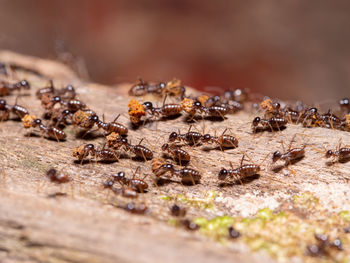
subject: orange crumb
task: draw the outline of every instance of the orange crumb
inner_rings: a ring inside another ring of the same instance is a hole
[[[271,99],[267,99],[265,100],[260,103],[260,107],[263,109],[268,109],[266,110],[272,111],[273,109],[273,103]]]
[[[146,115],[145,107],[138,101],[134,99],[131,99],[128,105],[129,109],[128,114],[129,112],[130,119],[132,123],[136,124],[140,122],[141,118],[141,117]]]
[[[166,163],[164,159],[162,158],[156,158],[152,160],[151,163],[152,171],[154,172],[158,170],[162,165]]]
[[[194,102],[192,99],[184,98],[181,103],[181,105],[184,111],[192,115],[194,115],[196,111],[195,110],[193,106]]]
[[[25,129],[26,128],[31,128],[35,119],[37,118],[35,117],[37,116],[33,115],[26,114],[22,119],[22,121]]]
[[[210,97],[207,95],[204,94],[200,96],[196,99],[203,105],[205,105],[205,101],[206,103]]]

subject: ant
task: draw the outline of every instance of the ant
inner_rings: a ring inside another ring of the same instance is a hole
[[[304,157],[305,153],[306,144],[301,148],[292,148],[291,150],[291,146],[294,140],[296,135],[294,135],[289,145],[288,150],[284,153],[279,152],[281,151],[275,151],[272,158],[273,162],[275,162],[279,160],[284,160],[286,163],[286,165],[292,162],[293,161],[300,159]],[[283,141],[282,144],[282,146],[284,149],[283,145]]]
[[[173,176],[177,176],[177,177],[181,178],[182,183],[187,184],[193,184],[199,183],[199,182],[201,178],[201,174],[197,171],[191,168],[187,168],[177,169],[171,164],[170,163],[167,163],[160,165],[157,169],[153,168],[154,173],[156,177],[159,177],[163,175],[168,172]]]
[[[27,114],[23,117],[22,121],[24,126],[24,128],[32,128],[39,127],[40,131],[44,134],[49,138],[52,139],[56,139],[57,141],[64,140],[66,139],[66,135],[64,131],[56,127],[52,126],[47,126],[43,124],[41,119],[36,118],[36,116]]]
[[[147,81],[146,83],[142,78],[139,78],[139,82],[135,84],[130,88],[129,93],[130,96],[141,96],[145,95],[149,93],[153,93],[160,94],[161,90],[165,88],[166,87],[166,83],[162,82],[159,83],[154,85],[150,85]]]
[[[125,185],[119,181],[117,182],[121,184],[122,188],[117,188],[113,187],[115,180],[111,179],[113,180],[108,180],[103,183],[103,186],[110,189],[115,193],[127,198],[137,198],[138,196],[138,194],[136,190],[129,187]]]
[[[326,154],[325,155],[326,158],[335,157],[337,157],[339,162],[343,162],[347,161],[350,157],[350,148],[348,148],[344,147],[340,148],[341,144],[340,142],[339,145],[336,150],[327,150]]]
[[[51,111],[58,102],[61,106],[63,106],[68,110],[73,113],[74,113],[79,110],[85,109],[87,107],[86,106],[82,101],[75,99],[64,100],[61,96],[56,96],[46,95],[47,94],[43,95],[41,100],[42,102],[42,106],[46,109]]]
[[[199,142],[202,137],[202,136],[200,133],[191,131],[192,125],[191,125],[188,130],[187,133],[183,134],[181,134],[179,130],[178,134],[177,132],[172,132],[169,136],[169,137],[168,141],[171,142],[179,141],[183,141],[190,145],[195,145]]]
[[[183,150],[175,145],[174,145],[166,143],[161,146],[162,151],[166,151],[173,156],[173,158],[181,164],[181,162],[189,163],[191,157],[189,153],[184,150]]]
[[[65,183],[69,181],[70,180],[68,176],[65,174],[61,173],[57,173],[57,170],[53,168],[52,168],[47,171],[46,175],[50,180],[50,181],[58,183]]]
[[[201,137],[200,140],[203,143],[213,143],[218,145],[221,149],[222,150],[225,148],[237,148],[238,146],[238,140],[234,137],[230,135],[226,135],[225,132],[227,131],[227,127],[219,137],[215,136],[211,136],[210,134],[206,134]]]
[[[231,163],[231,169],[227,169],[223,168],[219,171],[218,178],[219,180],[227,182],[227,179],[230,179],[234,181],[240,181],[242,184],[242,179],[244,179],[248,177],[250,177],[259,173],[261,169],[259,165],[251,164],[247,164],[243,165],[243,160],[244,162],[245,155],[243,155],[240,164],[241,165],[237,168],[233,169]]]
[[[193,104],[193,112],[199,111],[200,113],[204,114],[208,117],[219,118],[225,119],[225,117],[223,117],[229,113],[230,113],[230,109],[225,105],[217,106],[216,105],[207,107],[203,106],[202,106],[201,102],[197,101],[196,100]]]
[[[112,175],[112,182],[117,182],[121,184],[129,187],[136,191],[144,193],[143,192],[148,189],[148,184],[144,181],[144,177],[143,179],[135,179],[135,176],[138,170],[139,170],[139,166],[133,174],[133,175],[131,179],[130,179],[126,177],[124,172],[120,172]],[[146,174],[145,178],[147,176]],[[109,182],[111,181],[106,181]]]
[[[109,150],[104,148],[104,145],[101,150],[97,150],[93,144],[84,144],[86,145],[82,145],[79,147],[75,147],[73,150],[73,154],[72,152],[73,157],[77,157],[81,162],[87,157],[90,155],[94,158],[98,158],[103,161],[115,161],[119,159],[119,157],[117,156],[115,151]]]
[[[262,131],[270,129],[273,131],[277,129],[279,130],[287,125],[288,121],[285,118],[281,117],[272,117],[269,119],[262,119],[259,117],[255,117],[252,123],[253,131],[254,132]]]
[[[10,113],[14,113],[15,114],[21,119],[26,115],[29,114],[28,110],[24,108],[24,107],[17,104],[17,98],[15,103],[16,104],[12,106],[8,104],[7,104],[6,100],[0,99],[0,111],[4,112],[3,113],[1,117],[1,121],[7,120],[9,117]]]
[[[53,82],[54,81],[50,80],[50,84],[46,87],[39,89],[36,93],[36,97],[41,100],[44,95],[48,95],[52,97],[55,96],[60,96],[65,99],[73,99],[76,97],[76,93],[75,89],[72,85],[68,85],[64,88],[60,89],[56,89],[53,84]]]
[[[99,129],[101,128],[107,132],[108,134],[113,132],[117,133],[121,135],[126,135],[128,132],[128,128],[120,123],[116,122],[117,120],[120,116],[120,113],[113,121],[113,122],[106,123],[106,122],[99,120],[98,116],[96,115],[91,116],[91,120],[94,122],[95,122]],[[104,120],[104,115],[103,118]]]
[[[109,141],[109,146],[117,150],[118,149],[123,146],[125,151],[129,151],[133,152],[136,156],[136,157],[143,158],[145,161],[153,158],[153,152],[149,149],[142,145],[141,146],[141,141],[142,143],[143,139],[138,143],[140,144],[134,145],[130,144],[126,138],[120,138],[113,141]]]
[[[304,144],[303,147],[293,148],[291,148],[292,144],[293,143],[296,136],[297,135],[294,135],[288,147],[287,151],[284,150],[283,141],[281,142],[284,153],[282,153],[279,151],[275,151],[273,154],[272,159],[273,163],[278,162],[276,161],[281,160],[285,161],[284,167],[288,167],[287,166],[296,162],[303,158],[305,155],[305,149],[307,144]],[[279,170],[275,168],[274,170]]]
[[[328,112],[319,116],[319,120],[321,123],[320,127],[321,126],[324,126],[328,128],[340,128],[342,123],[342,120],[338,117],[330,112],[330,110],[328,110]]]
[[[150,114],[154,116],[161,116],[166,118],[169,117],[178,116],[181,112],[183,109],[183,107],[179,104],[165,104],[165,101],[167,96],[165,96],[162,107],[153,107],[153,106],[152,102],[147,102],[143,103],[143,104],[148,112]]]
[[[1,82],[0,85],[0,96],[4,96],[9,95],[14,91],[16,90],[20,91],[21,89],[28,90],[30,89],[30,85],[28,81],[24,80],[23,80],[16,83],[12,84],[5,82]]]

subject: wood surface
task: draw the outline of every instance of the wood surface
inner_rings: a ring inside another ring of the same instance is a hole
[[[84,143],[92,143],[101,147],[105,139],[101,132],[87,139],[76,138],[73,126],[65,129],[68,136],[66,142],[57,142],[37,136],[28,136],[28,130],[23,129],[21,122],[10,120],[0,124],[0,163],[1,167],[0,196],[0,262],[222,262],[274,262],[269,256],[263,253],[253,253],[242,243],[238,241],[223,245],[199,234],[169,225],[169,206],[173,203],[162,200],[163,195],[171,196],[182,194],[203,199],[209,191],[218,192],[214,210],[189,209],[189,218],[201,216],[212,218],[219,215],[250,216],[262,208],[278,209],[295,194],[309,191],[315,194],[329,211],[350,210],[348,183],[350,163],[328,166],[322,152],[324,147],[335,148],[341,139],[345,144],[349,142],[349,133],[325,128],[303,128],[299,125],[290,125],[282,131],[252,134],[251,123],[256,113],[249,109],[227,117],[224,121],[199,120],[193,123],[193,129],[220,135],[227,127],[239,140],[239,148],[223,151],[214,147],[185,147],[192,155],[190,166],[200,171],[203,175],[200,185],[186,186],[173,182],[158,187],[153,184],[150,162],[143,162],[124,157],[117,162],[109,164],[97,162],[77,163],[72,156],[72,149]],[[189,124],[184,116],[171,120],[155,121],[137,129],[131,128],[127,113],[129,83],[111,87],[85,82],[77,78],[70,69],[57,62],[24,56],[7,51],[0,51],[0,61],[33,69],[40,74],[18,70],[11,77],[19,79],[25,78],[31,82],[32,88],[29,95],[18,97],[18,103],[28,108],[31,114],[41,115],[42,109],[34,94],[37,89],[45,86],[50,78],[58,87],[72,83],[77,89],[80,99],[108,121],[112,121],[116,115],[122,114],[118,121],[130,127],[128,139],[135,143],[145,137],[143,144],[153,150],[156,156],[162,156],[160,148],[172,131],[187,132]],[[146,203],[150,211],[145,215],[133,215],[117,207],[126,204],[129,200],[109,193],[101,186],[110,174],[124,170],[129,176],[140,165],[142,175],[149,174],[146,179],[151,189],[135,201]],[[219,187],[217,175],[221,167],[230,168],[230,161],[235,166],[239,165],[243,153],[247,155],[246,162],[262,163],[263,170],[258,178],[242,185],[238,184],[225,187]],[[287,146],[296,133],[294,145],[308,144],[305,157],[289,169],[284,169],[276,173],[271,172],[271,157],[264,158],[276,150],[282,150],[281,141]],[[60,185],[49,182],[44,173],[51,167],[66,173],[73,179],[71,183]],[[151,96],[139,100],[151,100],[161,105],[162,101]],[[16,95],[5,97],[9,104],[14,103]],[[68,195],[54,198],[48,196],[58,192]],[[196,93],[193,89],[188,89],[189,93]]]

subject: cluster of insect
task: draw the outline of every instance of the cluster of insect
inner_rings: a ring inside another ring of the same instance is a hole
[[[0,98],[0,121],[6,121],[12,118],[21,119],[24,128],[36,130],[44,137],[51,140],[64,141],[68,138],[64,130],[66,126],[72,125],[79,130],[79,137],[84,138],[90,134],[101,130],[106,140],[102,148],[90,143],[81,145],[72,149],[72,155],[78,163],[97,161],[107,163],[117,161],[125,154],[140,161],[149,162],[153,174],[152,182],[158,186],[157,182],[164,180],[176,181],[184,186],[199,184],[204,174],[197,169],[190,167],[191,155],[183,146],[194,147],[201,145],[212,145],[223,151],[240,147],[238,138],[230,133],[230,129],[226,129],[219,135],[193,131],[193,123],[203,119],[214,121],[224,121],[229,114],[235,114],[249,105],[253,108],[258,108],[259,115],[251,121],[252,133],[278,132],[290,125],[301,125],[309,128],[320,127],[350,131],[350,108],[349,99],[340,99],[338,116],[330,110],[323,114],[315,107],[311,107],[300,103],[288,104],[263,98],[260,103],[255,103],[246,90],[238,89],[227,91],[219,96],[202,95],[197,97],[186,95],[186,88],[176,79],[167,82],[149,83],[141,79],[129,89],[129,95],[133,97],[128,104],[131,127],[135,129],[152,122],[172,120],[184,114],[189,127],[186,132],[176,131],[170,133],[167,140],[159,148],[159,152],[155,152],[142,144],[143,140],[134,145],[127,138],[129,132],[127,124],[118,123],[119,113],[112,122],[107,122],[86,104],[78,98],[75,88],[71,85],[58,89],[51,80],[47,86],[36,91],[36,96],[43,108],[42,118],[30,114],[26,108],[17,104],[17,98],[14,104],[8,104],[6,100]],[[120,196],[134,200],[141,194],[147,193],[149,186],[145,179],[137,177],[139,168],[129,177],[122,171],[111,175],[103,184],[104,188]],[[247,156],[243,154],[241,161],[236,167],[222,168],[217,171],[217,178],[220,184],[230,184],[243,183],[247,178],[257,175],[262,169],[261,165],[245,161]],[[283,161],[282,168],[287,167],[304,157],[307,144],[293,148],[294,136],[287,149],[279,150],[272,153],[271,162]],[[196,230],[200,227],[186,217],[186,208],[174,204],[170,209],[170,214],[176,218],[178,223],[189,230]],[[7,82],[0,82],[0,97],[30,89],[30,83],[25,80],[13,83]],[[309,253],[314,255],[335,246],[341,248],[337,241],[331,242],[322,237],[317,237],[318,244],[308,247]],[[325,157],[343,161],[350,158],[350,148],[339,146],[335,149],[326,150]],[[120,208],[135,214],[145,214],[150,209],[143,203],[130,202]],[[52,168],[47,172],[47,176],[53,183],[69,183],[70,178]],[[151,97],[163,103],[158,107],[154,105],[158,102],[141,101],[136,97]],[[237,239],[241,234],[230,226],[227,236]],[[176,103],[165,103],[170,96]],[[164,156],[171,157],[165,160]]]

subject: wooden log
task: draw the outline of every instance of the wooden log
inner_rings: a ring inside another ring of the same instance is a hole
[[[250,110],[228,116],[224,121],[197,120],[192,127],[201,132],[221,134],[227,127],[239,140],[239,148],[223,151],[219,149],[200,147],[184,147],[193,156],[190,165],[204,174],[200,184],[188,187],[174,182],[157,187],[153,183],[150,162],[143,162],[125,158],[110,164],[92,162],[81,165],[73,160],[72,149],[84,143],[92,143],[100,147],[104,142],[104,136],[88,139],[76,138],[74,128],[66,127],[68,138],[64,143],[39,137],[27,136],[28,132],[19,121],[7,121],[0,124],[0,162],[1,166],[0,197],[0,262],[214,262],[274,262],[265,254],[251,254],[243,244],[238,242],[223,246],[198,234],[168,225],[169,207],[172,203],[163,200],[161,196],[175,196],[179,194],[203,199],[210,190],[219,194],[214,201],[215,210],[189,208],[189,218],[202,216],[211,218],[217,215],[244,216],[252,215],[258,210],[265,207],[276,209],[298,192],[312,191],[330,211],[350,209],[349,195],[344,195],[345,178],[349,178],[349,163],[328,167],[321,153],[326,142],[330,148],[335,148],[341,139],[345,142],[350,139],[347,132],[321,128],[306,129],[298,125],[290,125],[283,131],[252,134],[251,121],[255,115]],[[134,145],[143,138],[145,145],[154,151],[156,157],[162,156],[161,147],[172,131],[187,132],[189,124],[184,116],[171,120],[155,121],[137,129],[132,129],[127,115],[128,91],[130,84],[122,84],[112,88],[79,80],[71,70],[57,62],[19,55],[4,50],[0,54],[0,62],[32,69],[41,74],[17,70],[15,76],[19,79],[25,78],[33,84],[29,96],[19,96],[18,103],[28,108],[31,114],[41,116],[42,111],[40,101],[35,98],[35,91],[47,84],[49,78],[57,85],[75,84],[80,99],[109,122],[120,113],[119,121],[130,127],[128,138]],[[149,175],[146,179],[150,186],[148,193],[141,195],[138,202],[145,202],[151,211],[145,216],[134,215],[116,207],[125,205],[129,200],[109,193],[101,184],[111,174],[124,170],[129,176],[138,166],[142,175]],[[245,185],[238,184],[228,187],[219,187],[217,175],[221,167],[230,168],[230,161],[237,167],[244,153],[247,161],[259,164],[264,168],[259,178]],[[264,159],[267,155],[282,148],[281,141],[287,145],[296,133],[296,145],[308,144],[305,158],[293,165],[292,170],[284,169],[276,174],[270,171],[271,157]],[[70,183],[59,185],[49,182],[44,173],[51,167],[68,174],[73,179]],[[140,99],[156,101],[160,106],[162,101],[151,96]],[[16,100],[14,95],[5,98],[11,105]],[[53,197],[58,192],[66,195]]]

